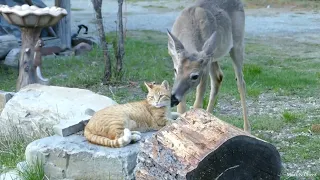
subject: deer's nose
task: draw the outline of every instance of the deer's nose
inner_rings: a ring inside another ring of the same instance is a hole
[[[175,95],[171,95],[171,107],[173,107],[179,104],[180,103],[178,99],[177,99]]]

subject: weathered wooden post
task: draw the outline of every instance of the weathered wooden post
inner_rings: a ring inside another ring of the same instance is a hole
[[[55,0],[55,6],[65,9],[68,13],[67,15],[60,20],[54,28],[57,34],[61,41],[63,47],[64,46],[66,48],[71,49],[71,5],[70,0]]]
[[[138,156],[138,163],[135,172],[136,180],[156,180],[160,179],[173,180],[229,180],[236,179],[253,180],[257,179],[272,180],[280,179],[281,167],[281,161],[279,153],[273,145],[257,138],[227,123],[220,120],[204,110],[194,109],[179,117],[177,122],[165,127],[141,144],[141,150]]]
[[[24,4],[25,5],[11,7],[4,5],[0,5],[0,12],[3,16],[9,23],[21,27],[21,39],[22,43],[19,64],[19,77],[17,83],[16,90],[18,91],[25,86],[29,84],[37,83],[44,84],[48,84],[48,80],[42,77],[41,72],[41,54],[40,50],[43,45],[43,43],[40,38],[40,35],[42,28],[49,27],[54,25],[63,17],[67,15],[67,11],[64,9],[55,7],[47,8],[39,8],[35,6],[31,6]]]

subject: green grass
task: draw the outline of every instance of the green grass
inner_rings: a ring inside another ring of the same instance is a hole
[[[299,114],[294,112],[284,111],[282,114],[282,116],[285,122],[288,123],[295,123],[300,119],[304,117],[304,115],[303,114]]]
[[[71,11],[83,11],[85,9],[79,8],[71,8]]]
[[[7,128],[1,128],[0,131],[0,167],[3,166],[7,168],[3,169],[0,168],[0,173],[1,175],[1,171],[6,171],[9,169],[15,168],[17,164],[25,159],[25,150],[28,144],[35,140],[45,136],[49,136],[50,135],[45,132],[41,132],[35,133],[35,131],[33,136],[24,134],[14,123],[9,120],[6,124],[2,124],[2,126]]]
[[[20,130],[16,129],[12,129],[12,131],[10,135],[4,135],[2,131],[0,137],[0,165],[2,165],[8,168],[14,168],[18,162],[19,162],[24,160],[24,154],[26,146],[32,141],[27,139],[18,131]]]
[[[244,66],[244,75],[246,83],[248,96],[252,98],[256,98],[263,93],[276,93],[280,95],[306,97],[317,95],[317,91],[320,84],[318,77],[315,72],[308,72],[309,66],[302,67],[298,70],[289,66],[291,63],[302,64],[301,59],[299,58],[283,61],[279,51],[268,48],[266,53],[260,51],[266,46],[259,44],[247,44],[247,57]],[[167,52],[166,41],[166,35],[161,33],[146,31],[141,32],[135,32],[129,33],[125,43],[126,55],[124,61],[124,72],[123,83],[131,81],[161,81],[165,79],[172,83],[173,72],[172,67],[172,62]],[[52,77],[52,84],[70,87],[76,87],[94,89],[100,82],[103,72],[103,67],[102,54],[97,48],[86,57],[71,57],[68,59],[57,58],[48,60],[43,63],[43,72],[45,76]],[[239,97],[232,64],[230,58],[226,57],[220,63],[224,74],[224,78],[221,89],[221,94]],[[4,90],[11,91],[15,90],[15,83],[17,76],[17,70],[7,69],[0,67],[0,81],[2,82],[0,88]],[[272,51],[273,59],[270,58],[270,51]],[[259,51],[259,55],[255,54]]]
[[[252,125],[252,130],[271,130],[279,132],[285,125],[284,121],[280,118],[272,118],[268,116],[251,116],[250,119],[250,121]],[[237,127],[242,129],[243,127],[243,121],[242,117],[236,117],[234,116],[222,115],[221,114],[216,116],[225,121],[236,126]]]
[[[290,145],[288,146],[290,147],[284,147],[279,151],[284,152],[284,154],[282,158],[284,162],[296,162],[296,161],[300,162],[304,160],[318,159],[320,156],[320,150],[319,152],[320,144],[320,140],[319,136],[310,137],[302,136],[298,136],[294,138],[289,140]]]
[[[142,7],[147,8],[154,8],[163,9],[167,9],[167,7],[166,6],[158,5],[146,5]]]
[[[44,170],[43,163],[39,160],[34,161],[36,162],[31,163],[27,163],[23,169],[19,170],[18,169],[18,174],[21,178],[23,180],[46,180],[50,178],[46,178]]]
[[[167,49],[167,34],[151,31],[128,31],[125,47],[126,52],[124,61],[123,78],[121,82],[112,78],[113,85],[109,86],[101,86],[101,78],[103,74],[104,66],[101,49],[96,48],[87,55],[79,57],[55,58],[46,59],[43,63],[43,73],[45,77],[50,77],[52,85],[83,88],[108,96],[120,103],[124,103],[145,98],[146,92],[143,81],[159,83],[166,79],[172,86],[173,80],[173,64]],[[262,42],[248,40],[246,44],[246,57],[243,71],[246,83],[248,100],[261,101],[259,98],[261,94],[271,93],[280,97],[284,96],[304,98],[312,97],[319,98],[320,76],[316,65],[317,59],[300,56],[291,56],[289,52],[280,50]],[[307,109],[302,111],[287,111],[283,110],[279,113],[259,115],[253,115],[249,117],[252,126],[253,134],[279,147],[284,162],[302,162],[320,157],[319,152],[320,147],[319,134],[311,137],[300,135],[301,131],[307,133],[309,128],[305,124],[312,122],[319,123],[319,118],[314,118],[307,122],[309,115],[318,116],[320,109]],[[4,137],[0,135],[0,163],[8,167],[13,167],[24,158],[24,150],[26,146],[32,139],[25,139],[18,134],[11,137]],[[232,98],[240,99],[231,60],[228,56],[221,60],[220,64],[224,77],[218,99],[219,102]],[[16,69],[6,68],[0,65],[0,90],[14,91],[18,73]],[[220,114],[218,104],[213,113],[221,119],[230,123],[242,129],[243,123],[242,116]],[[289,147],[281,145],[280,140],[275,140],[272,135],[265,134],[270,131],[276,134],[285,133],[299,134],[292,139],[282,139],[290,143]],[[188,106],[194,105],[194,91],[188,95]],[[112,42],[116,36],[112,33],[107,36],[107,41]],[[209,89],[204,99],[204,108],[208,103]],[[111,57],[114,50],[110,49]],[[113,68],[115,59],[112,58]],[[282,98],[270,100],[277,101]],[[293,41],[292,46],[295,46]]]

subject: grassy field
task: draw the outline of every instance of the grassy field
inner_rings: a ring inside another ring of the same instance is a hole
[[[307,172],[315,177],[307,177],[313,179],[320,179],[320,168],[319,164],[320,150],[320,135],[309,131],[311,125],[320,123],[320,107],[307,104],[319,100],[320,74],[318,68],[319,58],[307,58],[303,55],[294,54],[272,46],[267,42],[254,39],[246,39],[246,59],[244,69],[244,74],[246,82],[249,111],[249,119],[252,125],[252,134],[274,144],[280,152],[284,166],[282,179],[300,179],[296,177],[286,177],[287,173]],[[166,48],[167,38],[165,34],[151,31],[133,31],[127,33],[124,73],[122,81],[113,80],[113,85],[107,86],[100,85],[103,72],[103,63],[101,51],[96,48],[86,56],[80,57],[58,58],[46,58],[43,64],[43,73],[46,77],[50,77],[53,85],[70,87],[85,88],[110,97],[120,103],[142,99],[146,96],[142,81],[153,81],[160,82],[166,78],[172,85],[173,79],[173,65]],[[213,114],[222,119],[241,128],[243,123],[241,113],[241,108],[233,70],[230,57],[225,57],[220,63],[224,74],[224,78],[217,105]],[[32,140],[17,136],[12,138],[4,137],[0,135],[0,163],[8,167],[14,167],[18,161],[23,160],[25,146]],[[0,89],[8,91],[14,91],[18,73],[16,69],[10,69],[0,66]],[[310,44],[303,44],[302,46],[310,50],[317,50],[318,46]],[[194,94],[190,93],[188,97],[188,105],[192,106]],[[294,51],[295,45],[291,47],[283,46]],[[204,101],[208,102],[208,93]],[[110,35],[107,40],[114,39]]]

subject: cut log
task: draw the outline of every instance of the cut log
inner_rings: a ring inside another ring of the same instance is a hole
[[[238,180],[273,179],[280,179],[281,167],[281,161],[279,153],[273,145],[249,134],[240,129],[220,120],[202,109],[194,109],[187,112],[177,119],[177,121],[169,126],[164,127],[150,138],[141,143],[142,147],[137,159],[138,163],[135,170],[136,180],[155,180],[162,179],[171,180],[176,179],[180,180],[184,179],[197,180],[215,180],[213,179],[223,180],[240,179]]]

